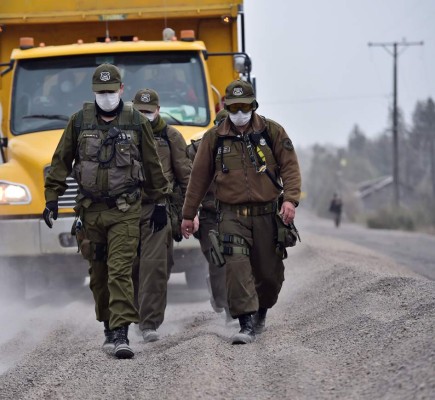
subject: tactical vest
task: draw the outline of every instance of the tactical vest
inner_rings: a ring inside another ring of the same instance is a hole
[[[274,184],[278,189],[282,190],[282,187],[279,187],[279,168],[276,160],[273,154],[272,147],[272,141],[268,131],[268,124],[266,120],[266,129],[262,132],[254,132],[244,136],[240,135],[234,136],[217,136],[216,143],[214,150],[214,155],[215,165],[221,167],[216,169],[216,174],[221,174],[225,175],[232,170],[243,169],[248,163],[248,168],[256,168],[258,172],[266,172],[269,176]],[[240,155],[242,150],[237,150],[236,146],[243,147],[247,153],[247,158],[243,159]]]
[[[140,114],[134,110],[131,104],[125,103],[122,111],[118,118],[120,124],[116,127],[104,124],[99,126],[94,103],[85,103],[76,120],[75,128],[79,131],[76,160],[73,170],[74,177],[78,183],[80,192],[87,197],[97,200],[104,198],[113,198],[125,193],[130,193],[140,186],[144,179],[142,160],[140,150]]]

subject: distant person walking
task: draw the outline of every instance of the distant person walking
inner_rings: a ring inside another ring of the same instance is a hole
[[[334,193],[333,197],[330,204],[329,211],[334,214],[333,215],[334,219],[334,223],[337,228],[340,226],[341,221],[342,209],[343,203],[341,197],[336,193]]]

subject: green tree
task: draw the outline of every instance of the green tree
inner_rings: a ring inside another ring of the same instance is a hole
[[[432,197],[435,198],[435,102],[430,98],[424,102],[418,102],[413,114],[413,126],[410,139],[414,149],[418,152],[422,154],[421,161],[421,169],[422,171],[430,169],[430,182],[432,190]],[[416,156],[416,163],[418,159]]]
[[[328,208],[330,199],[333,193],[338,190],[340,176],[336,173],[340,170],[340,158],[337,154],[337,149],[333,148],[329,148],[319,145],[314,145],[312,149],[313,155],[312,153],[311,164],[306,181],[307,201],[308,205],[320,215],[324,216],[328,214]]]

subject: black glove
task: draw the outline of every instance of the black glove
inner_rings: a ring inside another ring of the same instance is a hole
[[[46,224],[49,228],[52,228],[53,224],[53,219],[57,221],[58,211],[58,201],[48,201],[42,215],[44,220]]]
[[[153,233],[155,233],[161,230],[166,226],[167,222],[167,218],[166,205],[164,204],[156,204],[153,212],[150,219],[150,225],[153,231]]]

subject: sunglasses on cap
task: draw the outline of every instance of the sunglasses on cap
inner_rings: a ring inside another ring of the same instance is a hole
[[[228,105],[225,107],[228,112],[233,113],[233,114],[238,112],[239,111],[243,111],[241,112],[246,113],[252,110],[253,109],[253,105],[252,103],[250,104],[237,103],[229,105]]]

